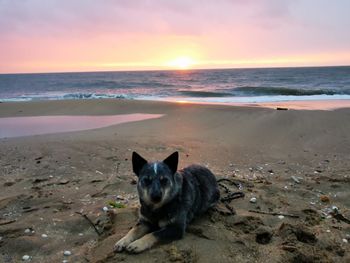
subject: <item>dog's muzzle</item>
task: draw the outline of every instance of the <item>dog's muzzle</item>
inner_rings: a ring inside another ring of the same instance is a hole
[[[157,203],[161,201],[162,197],[162,192],[160,188],[160,185],[154,184],[153,183],[150,193],[150,197],[152,202]]]

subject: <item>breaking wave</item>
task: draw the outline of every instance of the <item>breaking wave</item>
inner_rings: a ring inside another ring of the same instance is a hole
[[[243,87],[239,87],[231,90],[233,96],[276,96],[280,95],[287,96],[302,96],[323,95],[350,95],[350,90],[346,90],[338,91],[327,89],[315,89],[311,90],[290,88],[276,87],[256,87],[247,86]]]
[[[241,87],[230,89],[220,91],[220,90],[215,91],[195,90],[178,90],[179,95],[190,97],[198,98],[219,97],[235,97],[268,96],[303,96],[326,95],[350,95],[350,89],[338,91],[340,90],[316,89],[311,90],[290,88],[268,87],[258,87],[244,86],[246,87]]]
[[[36,95],[31,95],[19,96],[12,98],[0,98],[0,102],[21,101],[27,101],[46,100],[76,100],[87,99],[85,100],[94,99],[132,99],[132,97],[128,95],[122,94],[114,94],[92,93],[69,93],[67,94],[58,94],[54,95],[50,94]]]

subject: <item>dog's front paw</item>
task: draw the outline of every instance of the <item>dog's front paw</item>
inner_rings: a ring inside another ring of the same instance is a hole
[[[116,243],[114,246],[114,251],[116,252],[120,252],[126,248],[131,242],[131,240],[127,237],[126,236],[124,237],[117,242]]]
[[[140,239],[135,241],[130,244],[126,247],[126,250],[131,253],[138,253],[142,252],[147,249],[151,247],[154,244],[147,238],[142,238]]]
[[[131,253],[138,253],[142,252],[147,249],[151,248],[157,241],[157,238],[152,234],[148,234],[146,235],[140,239],[137,240],[129,244],[126,248],[127,251]]]
[[[126,250],[131,253],[139,253],[147,249],[148,247],[146,243],[147,242],[145,242],[141,240],[137,240],[133,242],[126,247]]]

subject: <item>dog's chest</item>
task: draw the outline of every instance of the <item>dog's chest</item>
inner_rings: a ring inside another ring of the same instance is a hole
[[[169,224],[167,220],[162,220],[158,221],[158,224],[159,228],[163,228],[167,226]]]
[[[163,228],[169,225],[174,223],[175,222],[175,218],[174,217],[172,218],[168,218],[159,220],[158,223],[159,228]]]
[[[147,209],[142,209],[142,206],[140,215],[142,219],[149,222],[153,225],[157,226],[160,228],[162,228],[174,222],[176,218],[176,213],[172,212],[167,209],[161,209],[157,211],[155,211]]]
[[[168,217],[160,218],[162,219],[149,218],[141,214],[140,217],[143,220],[152,224],[153,225],[160,227],[158,228],[163,228],[170,224],[175,220],[173,219]]]

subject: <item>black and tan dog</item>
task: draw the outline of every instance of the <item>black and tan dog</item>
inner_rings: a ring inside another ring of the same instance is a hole
[[[133,171],[138,177],[138,182],[137,187],[141,205],[139,221],[127,234],[115,244],[114,250],[117,252],[124,250],[134,253],[139,253],[151,247],[156,243],[181,239],[185,233],[186,227],[195,217],[203,213],[216,204],[219,199],[220,195],[215,177],[212,172],[203,166],[193,165],[187,167],[180,171],[177,171],[178,161],[178,152],[175,152],[161,162],[157,162],[149,163],[137,153],[133,152],[132,159]]]

